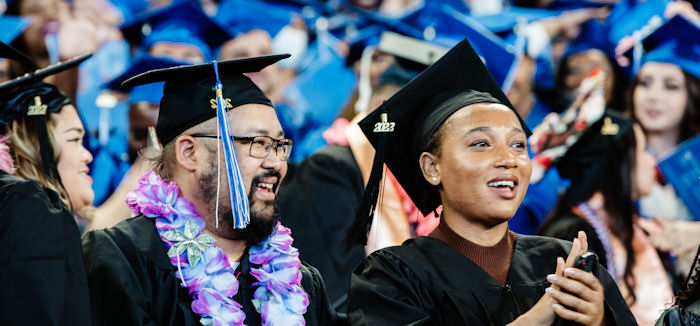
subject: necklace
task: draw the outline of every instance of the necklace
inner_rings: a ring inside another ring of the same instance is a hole
[[[179,195],[179,187],[173,182],[164,181],[153,172],[149,172],[139,179],[137,187],[129,192],[126,201],[135,216],[141,214],[147,217],[154,218],[157,231],[167,250],[172,265],[177,268],[176,276],[188,290],[193,299],[191,306],[192,311],[200,315],[201,325],[244,325],[245,315],[241,305],[232,298],[238,293],[239,284],[232,267],[223,251],[216,246],[214,237],[202,232],[205,222],[195,209],[193,204]],[[252,266],[250,273],[257,281],[251,285],[256,288],[251,301],[260,314],[263,325],[305,325],[303,316],[309,304],[308,296],[301,286],[302,275],[299,269],[301,265],[296,248],[292,247],[291,231],[278,222],[270,235],[260,243],[249,248],[250,262]]]
[[[605,252],[607,266],[607,270],[614,280],[617,280],[617,274],[613,251],[612,247],[612,243],[609,231],[606,225],[594,210],[585,201],[577,206],[583,215],[583,217],[588,223],[592,225],[602,244]]]

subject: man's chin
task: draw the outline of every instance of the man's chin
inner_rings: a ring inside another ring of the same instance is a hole
[[[250,245],[256,245],[264,240],[272,233],[273,229],[276,224],[278,220],[276,215],[269,217],[260,217],[251,215],[251,223],[244,229],[239,232],[241,239],[246,241]]]

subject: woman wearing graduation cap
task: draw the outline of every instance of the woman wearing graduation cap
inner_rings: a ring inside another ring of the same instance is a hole
[[[700,59],[700,39],[695,35],[700,35],[700,29],[684,18],[676,16],[643,40],[643,46],[649,51],[641,57],[641,68],[633,79],[628,95],[628,107],[634,120],[640,123],[648,138],[650,151],[658,158],[662,158],[673,152],[681,142],[688,140],[700,133],[700,69],[697,64]],[[654,192],[653,196],[643,199],[641,203],[642,212],[667,219],[688,220],[694,219],[677,199],[669,201],[667,196],[666,203],[672,202],[679,207],[665,207],[657,201],[664,196],[664,192],[672,191],[669,186],[663,191],[660,186]],[[679,31],[685,27],[695,34],[675,37],[668,32]],[[684,39],[695,36],[694,40]]]
[[[534,159],[536,165],[554,165],[562,177],[571,180],[571,184],[561,197],[551,216],[546,220],[540,231],[543,235],[566,239],[583,229],[588,235],[589,248],[599,257],[600,262],[614,278],[640,325],[651,325],[666,305],[671,303],[673,294],[671,280],[658,253],[638,224],[638,217],[632,201],[650,193],[654,181],[656,160],[646,151],[646,140],[639,126],[615,113],[604,111],[603,73],[599,72],[583,81],[583,87],[590,86],[588,90],[578,91],[582,94],[594,93],[579,106],[573,106],[560,118],[555,114],[549,116],[543,124],[536,129],[530,141],[536,155]]]
[[[641,40],[641,44],[647,52],[642,55],[633,57],[640,68],[633,80],[627,96],[629,112],[633,119],[640,124],[648,140],[649,151],[660,161],[659,166],[671,166],[672,160],[664,162],[666,158],[680,150],[682,143],[689,143],[700,134],[700,42],[700,27],[681,15],[676,15]],[[660,250],[673,252],[678,258],[677,262],[679,273],[685,273],[692,263],[693,255],[700,242],[700,214],[691,210],[692,206],[680,199],[683,193],[677,193],[679,184],[672,179],[667,169],[660,168],[662,175],[655,183],[650,194],[640,199],[640,215],[647,217],[655,217],[656,221],[640,220],[645,230],[651,234],[654,242]]]
[[[502,325],[506,324],[549,325],[559,318],[589,325],[631,325],[634,320],[609,274],[598,263],[593,263],[593,274],[572,267],[575,259],[587,250],[586,234],[581,233],[571,242],[539,237],[518,235],[508,230],[508,221],[515,213],[525,193],[531,172],[531,166],[526,147],[527,128],[468,43],[464,40],[359,124],[377,151],[374,169],[365,195],[366,205],[360,211],[351,240],[363,242],[380,189],[377,181],[384,161],[424,215],[442,205],[441,225],[428,236],[408,240],[400,246],[379,250],[367,257],[353,273],[348,302],[348,318],[351,324],[366,325],[391,324],[437,324]]]
[[[71,189],[61,185],[60,180],[87,178],[76,171],[71,171],[80,161],[79,150],[87,152],[81,145],[80,139],[73,140],[80,131],[71,129],[79,124],[75,110],[63,94],[53,86],[39,82],[47,74],[44,70],[20,80],[11,81],[0,85],[0,135],[8,135],[0,138],[0,231],[0,255],[3,261],[0,279],[3,289],[0,293],[0,325],[91,325],[88,285],[81,256],[79,231],[71,211],[66,204],[70,203],[65,189]],[[78,64],[79,60],[51,68],[54,72]],[[3,57],[7,57],[7,51],[16,52],[0,42],[0,51]],[[13,159],[19,164],[15,170]],[[71,180],[71,185],[75,185],[77,180]],[[88,182],[84,184],[90,192]],[[56,157],[60,158],[57,168]],[[71,121],[71,113],[76,119]]]

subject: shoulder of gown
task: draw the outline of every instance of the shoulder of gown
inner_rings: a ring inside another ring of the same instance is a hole
[[[0,255],[3,259],[3,269],[0,275],[0,284],[4,284],[0,295],[0,324],[5,325],[25,324],[36,325],[91,325],[88,286],[80,253],[80,235],[72,213],[63,203],[57,193],[35,182],[22,179],[0,172]]]
[[[191,301],[186,289],[182,288],[175,274],[175,269],[170,263],[164,246],[155,228],[154,220],[143,216],[138,216],[121,222],[112,228],[91,231],[85,234],[82,239],[84,261],[90,287],[94,323],[101,325],[156,325],[160,324],[179,325],[193,325],[198,323],[199,317],[191,311],[190,305]]]
[[[440,323],[446,320],[461,320],[470,324],[496,325],[506,323],[530,309],[543,294],[547,286],[546,275],[554,272],[556,257],[566,257],[571,247],[571,242],[546,237],[517,235],[516,246],[506,288],[501,287],[475,264],[439,240],[421,237],[406,241],[402,246],[386,248],[372,253],[358,267],[353,274],[348,304],[348,319],[351,324],[365,325],[398,324],[427,325]],[[615,283],[603,267],[597,264],[594,271],[605,289],[606,310],[610,325],[634,325],[634,320]]]
[[[348,146],[329,145],[313,155],[308,157],[294,168],[294,173],[286,177],[280,186],[279,197],[280,216],[283,224],[291,229],[295,247],[299,250],[300,259],[316,267],[322,274],[327,286],[329,299],[335,304],[343,302],[349,288],[349,280],[353,269],[365,256],[364,246],[347,243],[344,238],[351,226],[364,189],[362,175]]]
[[[346,325],[345,315],[337,313],[328,297],[322,275],[316,268],[306,263],[302,262],[300,269],[302,276],[301,286],[307,293],[310,301],[305,316],[306,325]]]

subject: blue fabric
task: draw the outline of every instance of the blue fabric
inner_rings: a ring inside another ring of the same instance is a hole
[[[562,12],[558,10],[553,10],[533,8],[509,7],[497,14],[480,16],[474,16],[473,19],[495,33],[504,36],[507,34],[513,33],[513,28],[521,21],[528,23],[536,21],[540,19],[559,15]]]
[[[568,46],[563,58],[592,49],[596,49],[600,50],[610,58],[614,58],[615,54],[615,45],[605,38],[601,37],[601,35],[607,35],[610,28],[609,25],[603,24],[595,20],[592,20],[582,25],[581,29],[577,38],[572,41]]]
[[[285,26],[289,24],[295,15],[301,17],[300,7],[282,3],[269,4],[264,1],[236,0],[224,0],[219,5],[216,13],[213,19],[226,28],[233,35],[250,31],[254,29],[262,29],[266,31],[273,37]]]
[[[678,66],[684,71],[693,75],[698,78],[700,78],[700,43],[692,43],[676,39],[672,39],[664,43],[653,50],[648,52],[643,58],[643,62],[658,62],[674,64]]]
[[[472,18],[446,5],[438,5],[434,3],[427,2],[424,6],[400,20],[410,29],[405,30],[407,35],[424,40],[431,29],[436,33],[434,39],[427,39],[431,42],[451,48],[464,38],[468,39],[471,45],[484,62],[488,70],[506,94],[511,86],[523,54],[521,50],[505,42],[495,34]]]
[[[188,44],[195,46],[204,52],[204,61],[210,60],[214,48],[231,39],[232,35],[215,21],[209,17],[196,5],[190,1],[180,0],[166,6],[160,6],[136,15],[130,20],[124,23],[120,28],[125,39],[134,46],[142,46],[145,53],[156,42],[166,42]]]
[[[294,162],[298,162],[326,144],[321,135],[323,131],[330,127],[349,101],[355,88],[356,78],[352,70],[344,65],[344,61],[333,49],[333,44],[326,45],[321,42],[315,42],[310,46],[309,51],[313,59],[312,64],[302,71],[293,82],[288,85],[284,92],[285,103],[277,105],[277,113],[287,137],[294,139],[295,143],[290,160]]]
[[[526,125],[532,130],[538,126],[549,113],[553,112],[553,109],[549,107],[540,100],[536,98],[532,109],[529,115],[525,119]]]
[[[126,150],[127,145],[126,134],[113,135],[106,147],[97,147],[90,169],[93,180],[92,187],[95,193],[94,205],[99,207],[114,192],[130,167],[127,157]]]
[[[128,21],[132,19],[136,15],[146,10],[151,3],[147,0],[109,0],[121,13],[124,21]]]
[[[4,43],[9,44],[13,41],[27,28],[32,24],[29,18],[16,16],[4,15],[0,15],[0,41]]]
[[[634,31],[638,30],[647,24],[652,17],[657,16],[662,17],[666,6],[671,1],[667,0],[649,0],[645,1],[625,0],[620,0],[612,9],[606,21],[609,25],[610,29],[608,35],[608,40],[613,44],[617,44],[623,37],[632,35]]]
[[[144,38],[143,45],[145,49],[150,49],[155,44],[161,42],[174,43],[190,45],[197,48],[201,52],[204,59],[206,61],[212,58],[211,50],[207,44],[201,40],[202,36],[198,29],[180,21],[172,21],[165,24],[161,24],[157,29],[153,31]]]
[[[129,61],[128,57],[129,47],[124,40],[114,41],[105,42],[94,55],[80,66],[79,75],[79,85],[76,98],[76,106],[85,119],[85,128],[91,136],[96,136],[98,132],[100,112],[100,110],[95,103],[98,95],[103,90],[106,83],[114,78],[124,70],[127,66]],[[124,105],[118,106],[109,111],[109,116],[110,128],[114,134],[125,133],[128,127],[128,108]]]
[[[160,101],[163,95],[163,89],[165,82],[159,83],[154,83],[143,85],[133,87],[129,93],[129,102],[132,103],[144,102],[152,104],[160,104]]]

